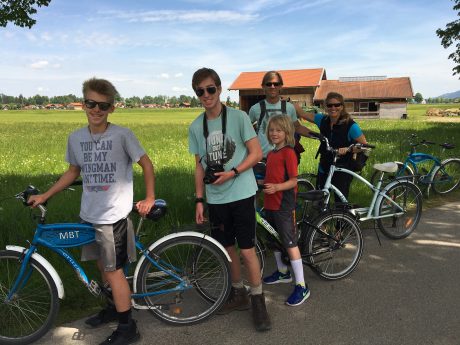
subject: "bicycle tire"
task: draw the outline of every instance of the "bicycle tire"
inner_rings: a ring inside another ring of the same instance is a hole
[[[145,304],[150,307],[149,311],[160,320],[170,324],[179,325],[189,325],[201,322],[208,318],[215,312],[220,309],[227,299],[231,288],[230,267],[226,256],[219,247],[205,238],[199,238],[191,236],[182,236],[172,238],[160,244],[152,249],[149,255],[163,267],[174,272],[189,284],[190,288],[161,294],[161,290],[178,288],[179,282],[166,273],[158,269],[148,260],[144,260],[138,274],[136,284],[139,293],[147,293],[158,292],[158,295],[144,297]]]
[[[398,169],[394,176],[399,177],[404,176],[408,176],[407,180],[411,182],[415,183],[416,181],[414,174],[414,172],[410,166],[408,164],[404,169],[404,163],[400,162],[393,162],[397,164],[398,168]],[[377,170],[374,169],[374,171],[371,177],[369,182],[373,185],[375,186],[381,173],[381,171]]]
[[[390,187],[385,193],[404,210],[404,215],[383,218],[379,218],[377,221],[378,226],[383,234],[390,239],[402,239],[408,237],[415,229],[421,217],[422,207],[422,196],[420,190],[415,184],[406,181],[402,181]],[[396,206],[389,202],[386,198],[382,198],[378,207],[379,216],[396,212]]]
[[[307,179],[303,178],[298,178],[297,181],[297,193],[310,191],[315,190],[315,186]],[[296,221],[300,221],[303,217],[304,207],[305,200],[297,196],[296,201],[296,210],[295,208]]]
[[[449,193],[459,187],[460,181],[460,159],[456,158],[451,158],[443,161],[441,165],[434,175],[432,181],[431,181],[434,192],[441,195]]]
[[[18,290],[10,303],[6,303],[6,297],[18,274],[23,260],[22,254],[11,250],[0,251],[0,313],[1,317],[0,328],[0,344],[29,344],[39,339],[47,333],[53,324],[59,309],[59,300],[56,286],[51,276],[45,268],[37,261],[31,258],[30,263],[27,283]]]
[[[307,251],[306,256],[315,273],[321,277],[330,280],[335,280],[343,278],[347,276],[353,272],[357,266],[361,258],[363,250],[363,236],[359,225],[351,215],[343,211],[333,210],[321,214],[313,221],[311,226],[304,222],[307,231],[306,240]],[[320,229],[335,237],[334,239],[328,237],[316,229]]]

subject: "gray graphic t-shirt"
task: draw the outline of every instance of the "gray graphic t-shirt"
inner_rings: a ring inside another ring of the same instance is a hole
[[[91,136],[88,127],[81,128],[70,135],[68,141],[66,155],[66,160],[69,164],[77,166],[81,169],[81,175],[83,182],[83,190],[81,202],[80,219],[95,224],[112,224],[128,215],[132,209],[133,197],[133,175],[132,164],[138,161],[145,153],[139,142],[131,130],[110,123],[107,129],[102,135],[98,134]]]
[[[270,117],[277,115],[282,115],[281,102],[279,100],[276,104],[272,104],[265,101],[266,109],[266,113],[263,119],[258,132],[258,137],[261,144],[262,149],[264,157],[274,148],[268,141],[266,134],[267,127]],[[250,109],[249,113],[249,117],[252,123],[258,121],[261,113],[260,104],[256,102]],[[292,122],[298,121],[295,109],[293,105],[289,102],[286,102],[286,108],[287,116],[291,117]]]
[[[211,120],[207,120],[209,134],[207,140],[207,153],[203,129],[203,119],[204,113],[200,114],[192,123],[189,129],[189,153],[201,156],[201,163],[206,170],[206,164],[216,164],[223,163],[226,172],[237,166],[245,159],[248,153],[246,146],[246,142],[251,139],[257,137],[246,113],[242,111],[227,107],[227,122],[225,138],[223,141],[221,114],[218,118]],[[237,178],[231,179],[220,185],[205,184],[207,202],[213,204],[222,204],[236,201],[251,197],[257,192],[257,186],[252,168],[240,173]]]

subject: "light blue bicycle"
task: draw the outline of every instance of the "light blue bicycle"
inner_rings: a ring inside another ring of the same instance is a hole
[[[139,240],[141,226],[144,219],[140,218],[136,232],[136,246],[141,256],[136,266],[132,277],[127,277],[132,283],[132,306],[137,309],[147,309],[162,321],[177,325],[189,325],[205,320],[221,307],[228,297],[231,287],[229,262],[230,258],[224,248],[215,240],[209,236],[198,232],[189,231],[170,234],[145,247]],[[86,288],[96,297],[103,293],[110,299],[110,289],[105,288],[95,281],[89,279],[81,266],[65,249],[83,246],[95,241],[94,228],[90,225],[78,223],[45,224],[46,209],[43,205],[39,205],[40,212],[39,221],[29,248],[12,245],[7,245],[5,250],[0,251],[0,344],[29,344],[41,338],[52,326],[59,309],[59,299],[64,299],[64,285],[58,273],[46,258],[38,253],[39,247],[47,247],[64,259],[73,269]],[[165,201],[158,199],[146,219],[157,220],[165,214],[167,206]],[[26,205],[29,195],[38,194],[36,187],[29,186],[26,190],[14,196]],[[2,229],[2,231],[13,231],[13,229]]]
[[[421,217],[422,211],[422,198],[420,189],[406,177],[395,178],[389,183],[385,185],[383,183],[385,173],[394,173],[398,170],[398,166],[395,162],[390,162],[379,164],[374,164],[377,180],[374,185],[360,175],[350,170],[336,165],[338,154],[338,150],[331,147],[327,138],[318,133],[313,136],[318,139],[333,156],[333,161],[330,167],[326,181],[322,190],[326,195],[323,205],[324,209],[338,207],[337,201],[342,203],[341,207],[346,207],[360,222],[371,220],[375,221],[383,234],[389,238],[394,239],[401,239],[408,236],[415,230]],[[350,175],[354,178],[367,186],[373,193],[369,206],[354,208],[336,186],[333,185],[332,178],[336,172],[340,172]],[[375,147],[372,145],[355,143],[349,146],[349,151],[358,150],[364,150]],[[333,192],[337,198],[334,207],[330,206],[330,197]]]

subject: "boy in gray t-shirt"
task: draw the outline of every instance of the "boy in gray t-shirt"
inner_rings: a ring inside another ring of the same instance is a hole
[[[134,234],[128,215],[132,209],[133,197],[133,176],[132,163],[137,162],[143,170],[146,193],[145,199],[135,204],[143,217],[149,212],[155,201],[154,190],[154,173],[152,163],[131,130],[112,124],[108,120],[108,115],[115,110],[114,101],[118,92],[108,80],[92,78],[83,83],[84,107],[89,125],[74,132],[68,137],[66,160],[70,167],[53,186],[43,194],[29,197],[29,202],[33,208],[43,203],[52,196],[67,187],[81,175],[83,182],[83,191],[81,201],[80,219],[92,224],[96,231],[96,242],[83,248],[82,255],[83,260],[97,259],[103,282],[111,287],[115,306],[111,305],[86,321],[89,326],[96,327],[105,323],[119,319],[118,329],[101,344],[124,344],[136,342],[140,337],[135,321],[131,319],[131,291],[122,268],[126,262],[135,260]]]

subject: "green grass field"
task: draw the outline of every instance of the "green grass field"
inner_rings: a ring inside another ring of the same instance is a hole
[[[0,201],[0,220],[1,224],[0,239],[0,249],[9,244],[27,246],[26,240],[32,239],[34,223],[30,210],[10,197],[23,190],[29,183],[45,191],[67,167],[64,158],[67,137],[74,130],[87,124],[83,111],[2,111],[0,115]],[[193,223],[194,217],[194,159],[188,152],[187,133],[189,124],[200,113],[200,109],[148,110],[118,110],[108,118],[111,122],[132,128],[154,163],[156,172],[156,197],[165,199],[169,206],[167,217],[158,223],[150,223],[146,228],[149,235],[144,241],[150,241],[167,233],[172,225]],[[418,137],[441,143],[447,141],[460,146],[460,122],[427,122],[424,113],[429,105],[409,105],[409,120],[358,120],[369,142],[377,146],[370,158],[362,175],[370,176],[372,163],[377,162],[403,160],[409,148],[400,144],[412,133],[417,133]],[[56,255],[41,251],[55,266],[64,282],[67,297],[61,304],[60,323],[94,312],[97,308],[94,298],[86,291],[70,269]],[[64,191],[48,202],[48,222],[70,222],[78,220],[80,193]],[[314,159],[319,142],[303,138],[303,144],[306,149],[301,162],[300,172],[315,172],[318,161]],[[366,188],[352,186],[351,201],[364,204],[370,195]],[[143,184],[140,167],[135,167],[135,198],[143,198]],[[91,264],[85,264],[91,278],[99,279]],[[427,151],[436,154],[442,154],[437,146]],[[451,156],[460,156],[457,148],[447,154]],[[75,256],[79,256],[78,251],[71,251]],[[444,109],[455,105],[442,105]],[[311,129],[318,130],[309,124]]]

